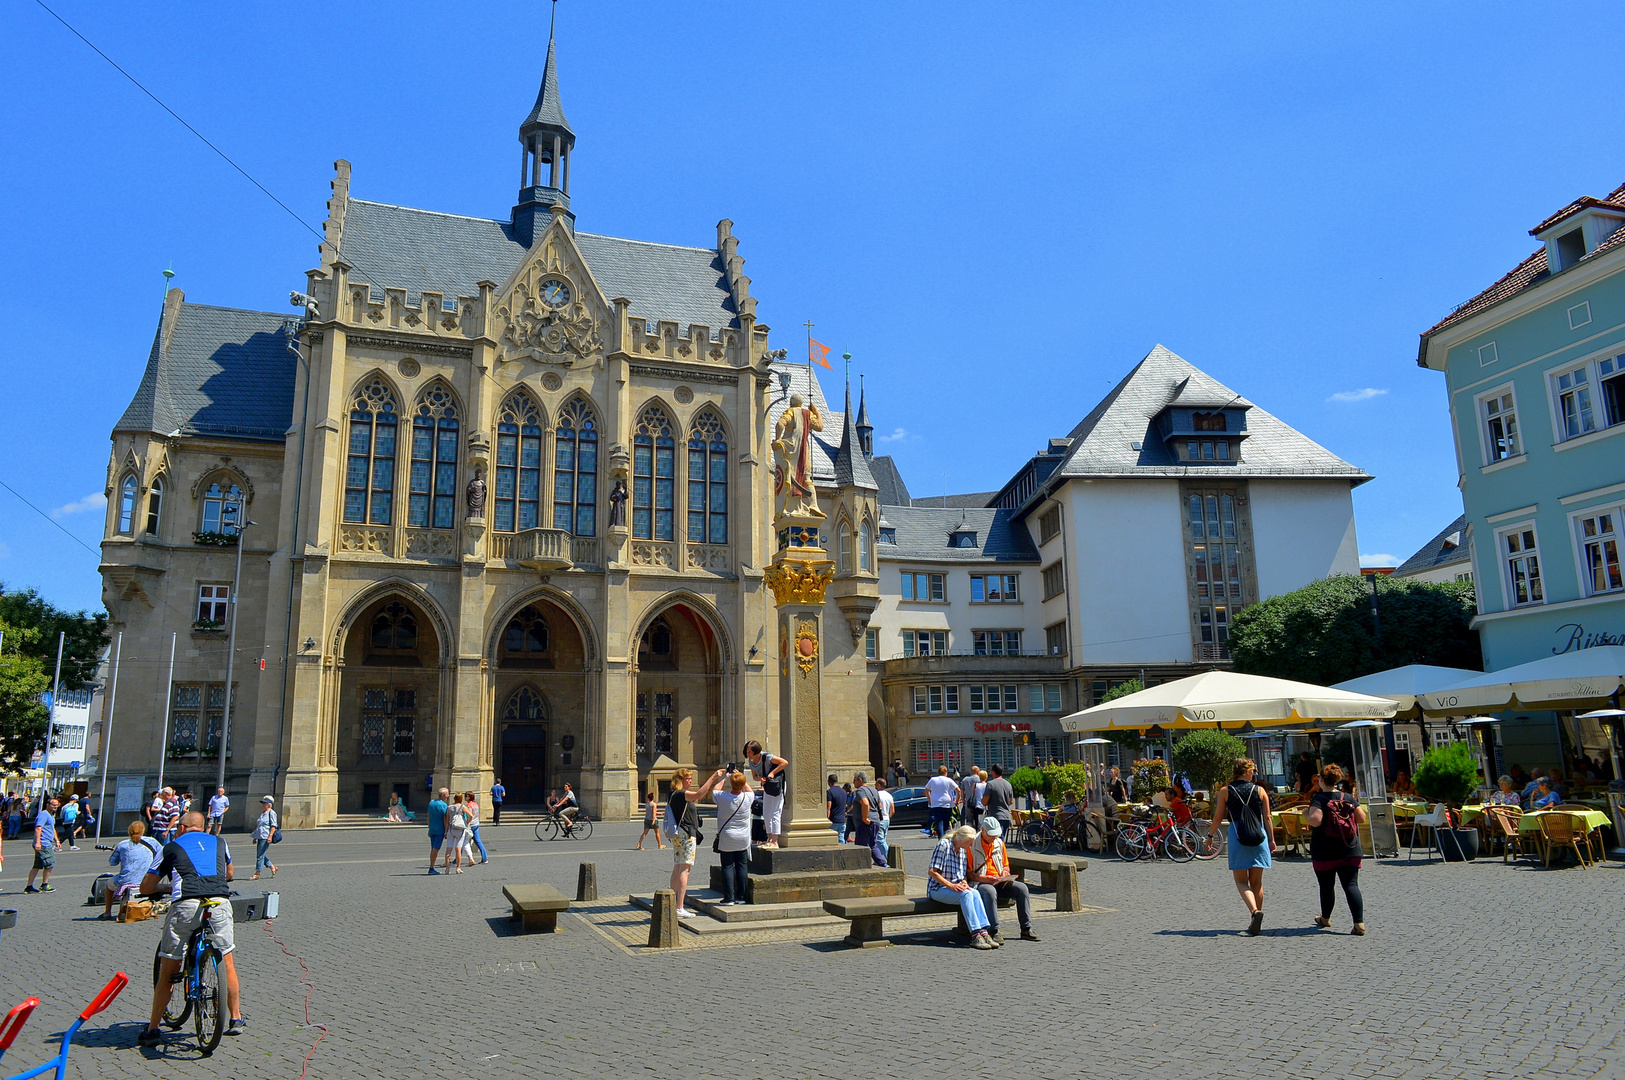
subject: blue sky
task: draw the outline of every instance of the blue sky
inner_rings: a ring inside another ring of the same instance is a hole
[[[1618,67],[1585,56],[1572,32],[1611,10],[1554,4],[1248,5],[1224,11],[1156,4],[642,4],[563,0],[558,31],[563,102],[578,136],[572,202],[582,229],[670,243],[712,244],[717,219],[730,217],[775,345],[798,350],[805,322],[868,377],[872,420],[916,495],[996,488],[1050,436],[1064,434],[1154,343],[1163,343],[1377,478],[1355,492],[1361,552],[1404,558],[1460,511],[1442,377],[1414,366],[1418,333],[1534,250],[1526,229],[1575,196],[1607,193],[1625,174],[1605,148],[1621,145]],[[9,215],[0,243],[14,286],[1,356],[11,408],[0,430],[0,476],[92,548],[100,537],[109,431],[136,387],[155,327],[166,264],[193,301],[280,311],[315,259],[316,240],[35,5],[17,4],[0,45],[0,81],[12,149],[0,157],[0,189]],[[503,218],[515,200],[516,130],[534,98],[547,42],[545,4],[327,4],[119,6],[60,0],[56,9],[318,228],[335,157],[353,161],[356,197]],[[0,580],[74,607],[100,607],[96,557],[0,490]]]

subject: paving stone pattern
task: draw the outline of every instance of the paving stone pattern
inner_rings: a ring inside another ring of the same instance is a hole
[[[643,949],[647,916],[627,914],[625,897],[666,885],[671,852],[629,850],[641,826],[606,824],[586,842],[536,842],[527,827],[485,828],[494,861],[461,875],[427,877],[423,829],[294,832],[276,851],[282,871],[275,881],[239,883],[245,895],[267,885],[282,894],[275,932],[312,970],[311,1020],[330,1029],[310,1060],[312,1078],[717,1076],[787,1080],[803,1077],[1194,1078],[1576,1078],[1624,1076],[1619,902],[1625,871],[1617,862],[1588,871],[1385,861],[1362,872],[1371,935],[1353,938],[1341,907],[1332,933],[1311,928],[1317,895],[1309,866],[1285,859],[1266,875],[1266,934],[1242,937],[1243,911],[1222,863],[1132,865],[1096,858],[1080,877],[1086,913],[1042,919],[1043,942],[983,953],[949,944],[944,933],[903,933],[891,949],[852,950],[820,934],[749,932],[750,947]],[[300,966],[272,943],[263,922],[236,925],[249,1036],[225,1040],[213,1059],[199,1059],[186,1032],[149,1051],[133,1045],[147,1008],[158,923],[102,924],[82,902],[105,854],[63,852],[54,895],[21,895],[29,852],[9,841],[0,906],[20,909],[19,926],[0,935],[0,1008],[36,993],[44,1002],[0,1068],[9,1074],[47,1059],[58,1033],[118,968],[133,976],[125,996],[84,1028],[70,1057],[69,1076],[294,1078],[319,1032],[305,1027]],[[500,891],[506,883],[548,882],[571,896],[582,859],[597,862],[601,903],[560,918],[558,934],[516,934]],[[919,887],[930,841],[905,830],[912,889]],[[1004,1013],[990,1033],[972,1033],[991,1007]],[[228,836],[243,866],[252,862],[252,843]],[[677,983],[687,986],[686,1006],[672,1005]],[[715,856],[703,850],[696,881]]]

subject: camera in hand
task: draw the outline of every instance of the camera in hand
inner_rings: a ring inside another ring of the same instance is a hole
[[[730,762],[724,766],[724,770],[729,774],[736,772],[744,772],[747,767],[745,763],[741,762]]]

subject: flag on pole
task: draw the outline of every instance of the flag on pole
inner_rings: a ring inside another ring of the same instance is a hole
[[[831,347],[823,344],[809,337],[808,342],[808,363],[816,363],[825,368],[832,370],[832,366],[827,358]]]

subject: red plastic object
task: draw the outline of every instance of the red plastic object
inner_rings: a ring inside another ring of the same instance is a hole
[[[118,997],[129,981],[129,977],[124,972],[117,972],[109,982],[80,1015],[79,1020],[84,1021],[104,1010]]]
[[[41,1001],[36,997],[30,997],[10,1010],[3,1022],[0,1022],[0,1055],[9,1049],[15,1038]]]

